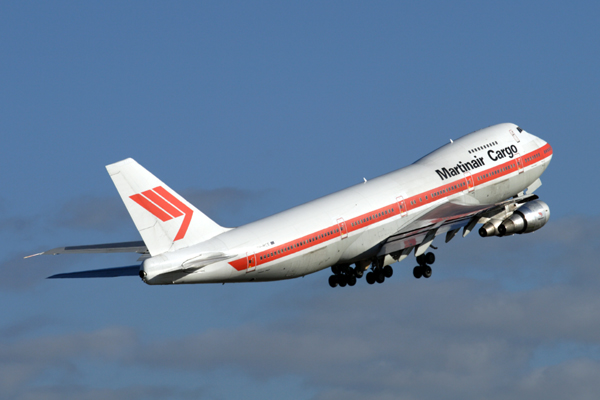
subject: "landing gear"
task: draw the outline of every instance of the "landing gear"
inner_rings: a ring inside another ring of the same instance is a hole
[[[337,276],[335,275],[331,275],[328,280],[330,287],[335,288],[337,286],[338,286]]]
[[[384,282],[385,280],[385,276],[382,270],[383,269],[379,269],[375,274],[376,274],[376,282],[380,284]]]
[[[413,275],[416,279],[420,279],[423,275],[422,267],[420,266],[415,266],[413,270]]]
[[[380,284],[384,282],[386,278],[390,278],[393,274],[393,270],[391,266],[388,265],[384,266],[378,265],[373,267],[372,271],[367,274],[366,279],[368,284],[373,284],[376,282]]]
[[[391,277],[393,274],[393,270],[391,266],[387,265],[384,267],[383,268],[383,273],[386,278],[391,278]]]
[[[330,276],[328,281],[331,288],[338,286],[343,287],[347,286],[353,286],[357,283],[357,278],[361,278],[363,275],[363,271],[357,268],[353,268],[347,265],[335,265],[330,268],[334,274]]]
[[[432,270],[430,266],[427,265],[421,268],[423,268],[423,277],[426,278],[430,278],[432,274]]]
[[[368,274],[367,272],[366,279],[367,283],[370,285],[374,284],[376,280],[375,275],[373,272],[369,272]]]
[[[430,252],[429,253],[421,255],[417,257],[418,266],[414,267],[413,272],[413,276],[418,279],[422,277],[427,278],[431,277],[432,273],[432,270],[429,264],[433,264],[435,261],[435,255]]]
[[[338,286],[342,287],[355,285],[358,279],[362,278],[366,271],[365,270],[369,263],[361,263],[360,266],[357,262],[357,266],[353,268],[348,265],[335,265],[331,267],[332,275],[330,276],[328,281],[330,286],[333,288]],[[383,283],[386,278],[392,277],[393,273],[392,267],[388,265],[381,265],[383,258],[377,262],[373,262],[371,271],[365,274],[367,283],[371,285],[375,283]]]

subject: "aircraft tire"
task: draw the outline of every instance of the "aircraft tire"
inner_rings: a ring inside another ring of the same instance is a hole
[[[348,277],[347,278],[347,282],[349,286],[353,286],[355,285],[357,281],[355,277],[354,276],[350,276]]]
[[[358,267],[354,269],[354,275],[359,279],[363,277],[364,272],[361,268],[360,270]]]
[[[420,266],[415,266],[413,270],[413,276],[417,279],[421,278],[423,275],[422,267]]]
[[[435,257],[434,253],[430,252],[428,252],[425,256],[425,262],[428,264],[433,264],[435,261]]]
[[[375,277],[373,272],[368,272],[366,276],[366,280],[369,285],[371,285],[375,283]]]
[[[391,266],[387,265],[383,268],[384,277],[385,276],[387,278],[391,278],[393,274],[393,270]]]
[[[381,284],[382,283],[385,281],[385,276],[382,270],[381,270],[376,273],[376,279],[377,283]]]
[[[417,257],[416,258],[417,263],[420,265],[424,265],[426,264],[425,255],[421,254],[423,255],[421,255]]]
[[[432,274],[432,271],[431,267],[427,266],[425,266],[423,272],[423,277],[428,278],[430,278]]]
[[[328,280],[330,287],[334,288],[338,286],[337,277],[336,275],[331,275]]]

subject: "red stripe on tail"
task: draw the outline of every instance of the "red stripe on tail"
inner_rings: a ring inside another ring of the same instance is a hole
[[[172,217],[166,213],[145,197],[140,194],[131,195],[130,198],[163,222],[165,222],[172,219]]]
[[[193,215],[193,210],[188,207],[180,201],[174,196],[162,187],[157,187],[152,190],[160,195],[165,199],[184,213],[185,215],[183,222],[174,240],[175,241],[179,240],[184,238],[187,231]]]
[[[174,218],[180,217],[183,213],[172,205],[166,201],[160,196],[152,190],[149,190],[142,193],[145,196],[169,214]]]

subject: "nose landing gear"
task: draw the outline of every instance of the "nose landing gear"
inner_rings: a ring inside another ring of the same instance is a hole
[[[418,279],[422,277],[429,278],[432,274],[432,270],[429,264],[433,264],[435,261],[435,255],[430,252],[425,254],[418,256],[417,258],[418,266],[414,267],[413,272],[414,277]]]

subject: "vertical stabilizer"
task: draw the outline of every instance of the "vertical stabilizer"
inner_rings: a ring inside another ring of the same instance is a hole
[[[228,230],[218,225],[131,158],[106,166],[107,170],[111,177],[121,197],[143,240],[152,256],[190,246],[209,239]]]

